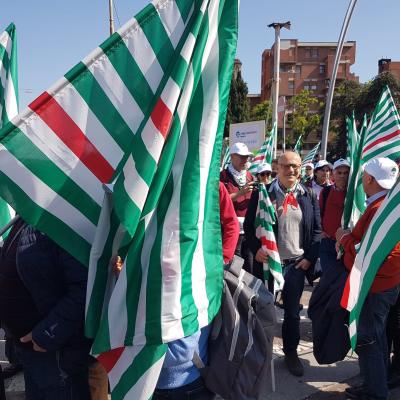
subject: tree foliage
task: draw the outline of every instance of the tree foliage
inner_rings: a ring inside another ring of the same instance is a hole
[[[229,99],[228,105],[225,125],[224,132],[224,136],[229,136],[229,125],[235,123],[245,122],[249,120],[249,115],[250,109],[249,102],[247,97],[248,93],[248,88],[246,83],[242,78],[241,73],[242,72],[238,71],[237,75],[232,77]]]
[[[250,114],[250,119],[254,121],[263,120],[267,121],[266,122],[266,128],[267,132],[271,130],[272,128],[272,105],[271,101],[267,100],[260,103],[253,107]]]
[[[378,75],[367,83],[363,84],[352,81],[345,81],[338,86],[335,90],[332,105],[330,127],[330,131],[335,133],[335,137],[328,146],[329,157],[334,159],[346,156],[347,145],[346,122],[346,116],[350,116],[354,112],[356,120],[361,122],[364,114],[370,118],[385,86],[389,86],[398,109],[400,104],[400,81],[389,72],[385,72]]]
[[[291,112],[288,116],[288,127],[292,129],[291,137],[287,138],[288,144],[293,145],[299,136],[303,134],[303,140],[307,138],[309,134],[318,129],[321,123],[321,105],[318,99],[312,95],[312,92],[307,90],[303,90],[291,98],[289,102],[289,109]]]

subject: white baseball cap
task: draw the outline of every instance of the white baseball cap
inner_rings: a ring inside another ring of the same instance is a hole
[[[235,143],[230,147],[230,154],[237,154],[241,156],[249,156],[253,154],[249,151],[249,150],[246,144],[239,142]]]
[[[370,175],[374,177],[377,182],[382,188],[387,189],[391,189],[394,185],[397,179],[399,169],[396,163],[388,158],[374,158],[365,164],[364,170]]]
[[[311,167],[313,170],[314,168],[314,164],[311,162],[309,162],[303,165],[304,168]]]
[[[272,172],[272,168],[270,164],[268,163],[262,163],[262,165],[261,163],[257,169],[257,173],[265,172],[266,171]]]
[[[345,159],[341,158],[334,162],[333,166],[333,170],[335,170],[337,168],[344,166],[350,168],[350,163]]]
[[[330,166],[328,167],[332,169],[332,166],[328,161],[324,160],[321,160],[317,162],[315,166],[315,169],[319,169],[324,167],[325,166]]]

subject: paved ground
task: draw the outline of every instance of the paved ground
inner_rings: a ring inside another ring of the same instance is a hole
[[[266,380],[264,393],[259,400],[345,400],[345,387],[359,383],[357,356],[349,354],[345,360],[336,364],[326,366],[319,366],[313,356],[312,351],[312,340],[311,323],[307,316],[308,303],[312,290],[311,286],[306,286],[302,300],[304,308],[301,314],[301,342],[299,348],[299,354],[305,367],[305,373],[303,377],[297,378],[289,374],[284,364],[282,351],[281,326],[283,315],[282,310],[277,309],[278,324],[276,328],[274,346],[274,364],[276,391],[271,392],[272,384],[270,375]],[[7,396],[7,400],[24,400],[24,386],[22,374],[18,374],[17,376],[5,381]],[[400,388],[396,388],[390,392],[389,400],[400,400]],[[5,360],[2,342],[0,340],[0,360]]]

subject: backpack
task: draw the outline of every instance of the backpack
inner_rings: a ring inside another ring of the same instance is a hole
[[[244,400],[257,399],[263,387],[263,383],[271,362],[274,331],[276,320],[273,295],[269,292],[261,281],[242,269],[243,261],[240,257],[235,256],[233,261],[224,271],[224,287],[221,308],[214,320],[208,343],[209,357],[206,367],[196,353],[192,362],[198,367],[207,388],[227,400]]]

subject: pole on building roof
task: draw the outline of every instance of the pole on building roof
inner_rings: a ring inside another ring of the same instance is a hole
[[[321,152],[324,160],[326,159],[327,153],[327,147],[331,109],[333,97],[337,74],[338,69],[345,40],[345,38],[354,8],[358,0],[350,0],[349,6],[346,13],[343,23],[339,38],[335,56],[334,65],[331,78],[329,83],[329,87],[326,101],[326,105],[325,109],[323,126],[321,144]]]

